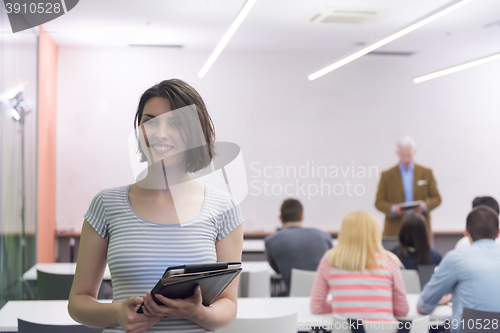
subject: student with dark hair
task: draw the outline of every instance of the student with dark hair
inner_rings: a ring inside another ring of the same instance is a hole
[[[420,313],[431,313],[444,295],[452,293],[453,313],[449,326],[451,333],[459,332],[460,330],[463,308],[465,307],[481,311],[500,312],[500,288],[496,288],[500,274],[500,245],[495,243],[495,239],[499,234],[499,222],[497,212],[488,206],[480,205],[472,210],[467,217],[466,224],[466,236],[471,240],[471,246],[448,252],[445,256],[430,280],[424,288],[419,299],[417,306]]]
[[[181,80],[174,79],[161,82],[146,90],[141,97],[134,122],[142,160],[147,162],[147,174],[132,184],[103,190],[94,197],[84,218],[76,271],[69,299],[68,310],[74,320],[90,327],[104,328],[104,332],[208,332],[228,325],[236,318],[237,280],[233,281],[211,306],[203,306],[200,288],[195,289],[194,295],[186,299],[169,299],[158,294],[154,296],[163,304],[156,304],[150,292],[168,267],[183,265],[241,261],[243,236],[241,215],[238,203],[230,194],[192,179],[190,173],[203,169],[210,164],[214,156],[214,132],[213,125],[202,98],[194,88]],[[100,303],[96,299],[107,262],[111,273],[113,289],[113,303]],[[143,302],[143,313],[136,312]]]
[[[408,214],[403,218],[401,228],[399,234],[399,246],[391,250],[395,254],[398,256],[406,269],[417,269],[417,265],[430,265],[428,264],[438,265],[442,258],[438,252],[430,247],[425,224],[425,218],[422,214],[415,212]]]
[[[497,214],[498,215],[500,211],[500,208],[498,203],[493,197],[489,196],[480,196],[482,197],[477,197],[473,200],[472,204],[472,208],[482,205],[492,208]],[[470,246],[472,244],[471,243],[468,237],[464,236],[464,237],[460,239],[457,243],[454,249],[458,249],[462,247]],[[500,243],[500,238],[497,238],[495,242]]]
[[[295,199],[286,199],[281,206],[281,214],[279,217],[283,226],[276,234],[268,236],[265,240],[266,255],[269,263],[276,272],[282,275],[289,290],[291,274],[292,268],[315,271],[324,253],[332,247],[332,238],[330,234],[317,229],[301,227],[304,219],[302,203]],[[288,291],[284,294],[288,295]]]
[[[477,197],[473,200],[472,205],[473,208],[480,205],[484,205],[489,207],[496,211],[497,215],[500,213],[500,208],[498,203],[493,197],[487,196],[483,196],[481,197]]]

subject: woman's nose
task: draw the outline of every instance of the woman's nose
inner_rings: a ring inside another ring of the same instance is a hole
[[[161,139],[165,139],[168,138],[169,134],[169,132],[168,125],[166,121],[161,121],[154,134],[155,138]]]

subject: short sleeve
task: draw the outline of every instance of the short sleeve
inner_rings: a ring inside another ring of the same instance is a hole
[[[104,204],[103,199],[103,192],[99,192],[93,199],[87,211],[84,216],[86,220],[96,231],[100,236],[109,241],[108,225],[107,224]]]
[[[217,236],[216,240],[217,242],[225,237],[233,230],[240,225],[243,221],[239,204],[233,196],[229,195],[228,200],[226,207],[222,213],[218,216],[216,228],[217,228]]]

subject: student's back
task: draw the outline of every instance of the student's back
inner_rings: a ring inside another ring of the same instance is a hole
[[[452,293],[453,314],[451,319],[452,323],[460,323],[464,307],[482,311],[500,312],[500,290],[497,286],[500,273],[500,245],[496,244],[494,239],[499,236],[499,225],[497,213],[491,208],[484,206],[477,206],[467,215],[466,228],[466,234],[473,242],[471,246],[448,252],[423,290],[417,304],[420,313],[431,313],[438,304],[443,296]],[[450,329],[452,333],[460,332],[459,325],[452,325]]]
[[[391,252],[398,256],[405,269],[412,269],[417,270],[419,265],[439,265],[442,259],[442,257],[440,253],[433,249],[430,249],[430,255],[429,261],[425,263],[419,264],[417,254],[408,250],[407,254],[403,255],[401,252],[400,246],[399,246],[391,250]]]
[[[474,303],[476,309],[480,309],[484,311],[491,311],[500,312],[500,288],[498,288],[498,282],[500,275],[500,245],[489,239],[483,239],[474,242],[471,246],[458,250],[454,253],[450,253],[450,257],[454,257],[458,275],[458,284],[455,292],[463,295],[472,303]],[[488,297],[478,297],[477,290],[483,289]]]
[[[419,265],[439,265],[442,258],[438,252],[430,248],[425,221],[425,218],[422,214],[415,212],[406,215],[402,220],[398,240],[399,238],[399,246],[390,251],[398,256],[406,269],[417,269]]]
[[[281,274],[288,288],[281,296],[286,296],[290,287],[291,273],[292,268],[314,271],[316,270],[321,259],[325,252],[332,247],[332,238],[330,234],[313,228],[302,228],[302,222],[304,218],[302,203],[295,199],[286,199],[281,205],[279,218],[283,224],[283,228],[273,235],[268,236],[265,240],[266,254],[268,262],[277,273]]]
[[[291,226],[280,230],[274,235],[268,236],[265,241],[266,253],[270,265],[278,272],[282,275],[287,285],[290,286],[291,272],[292,268],[312,271],[316,271],[320,261],[326,251],[332,248],[332,238],[328,233],[312,228],[305,228],[297,226]]]
[[[395,316],[405,316],[409,310],[406,295],[406,289],[398,263],[398,259],[382,247],[382,231],[378,221],[370,215],[364,212],[354,212],[349,214],[344,218],[339,235],[337,246],[326,253],[319,265],[311,293],[310,309],[313,314],[334,313],[350,318],[374,321],[395,321]]]

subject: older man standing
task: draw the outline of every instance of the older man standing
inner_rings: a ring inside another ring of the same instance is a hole
[[[405,136],[397,143],[397,154],[399,158],[399,164],[388,170],[382,172],[377,192],[375,205],[377,209],[386,214],[384,229],[384,236],[398,236],[400,228],[401,221],[406,212],[414,210],[422,213],[425,217],[430,243],[433,244],[433,237],[430,222],[429,212],[441,204],[441,198],[437,188],[437,185],[431,169],[415,164],[413,160],[416,150],[416,144],[414,139],[409,136]]]

